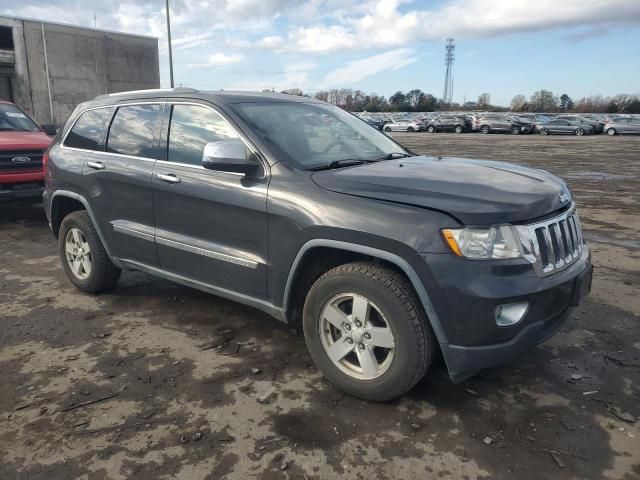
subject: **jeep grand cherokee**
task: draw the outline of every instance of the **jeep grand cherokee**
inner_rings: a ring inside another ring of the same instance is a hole
[[[557,332],[590,288],[592,268],[574,202],[564,181],[547,172],[499,162],[418,156],[359,119],[334,106],[307,98],[282,95],[178,89],[107,95],[79,106],[50,150],[46,171],[45,205],[51,228],[57,237],[62,265],[71,282],[86,293],[114,287],[122,269],[143,271],[258,308],[283,321],[302,326],[307,346],[320,371],[337,386],[356,396],[381,401],[401,396],[423,377],[436,353],[441,352],[452,380],[461,381],[478,370],[507,362]]]

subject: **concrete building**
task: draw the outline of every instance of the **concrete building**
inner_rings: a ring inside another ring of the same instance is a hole
[[[102,94],[128,90],[160,88],[159,73],[158,38],[148,37],[18,18],[0,16],[0,98],[11,100],[33,116],[38,123],[53,123],[60,127],[79,103]]]

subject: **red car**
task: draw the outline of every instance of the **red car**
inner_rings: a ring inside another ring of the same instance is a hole
[[[11,102],[0,100],[0,199],[22,197],[37,196],[42,194],[44,183],[43,154],[52,140],[51,135],[55,135],[55,127],[51,125],[39,126],[24,112]]]

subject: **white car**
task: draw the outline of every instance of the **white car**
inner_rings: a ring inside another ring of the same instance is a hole
[[[405,122],[395,122],[389,123],[384,126],[384,131],[387,132],[395,131],[406,132],[417,132],[422,130],[423,126],[416,122],[407,121]]]

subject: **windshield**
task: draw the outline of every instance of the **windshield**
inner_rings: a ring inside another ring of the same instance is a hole
[[[40,128],[24,113],[14,105],[10,104],[0,104],[0,131],[26,131],[31,132],[40,131]]]
[[[409,155],[409,153],[385,135],[363,121],[337,107],[329,105],[309,103],[286,103],[242,103],[233,105],[236,112],[271,146],[278,157],[283,157],[301,169],[312,169],[345,160],[356,161],[369,161],[378,160],[398,154]]]

